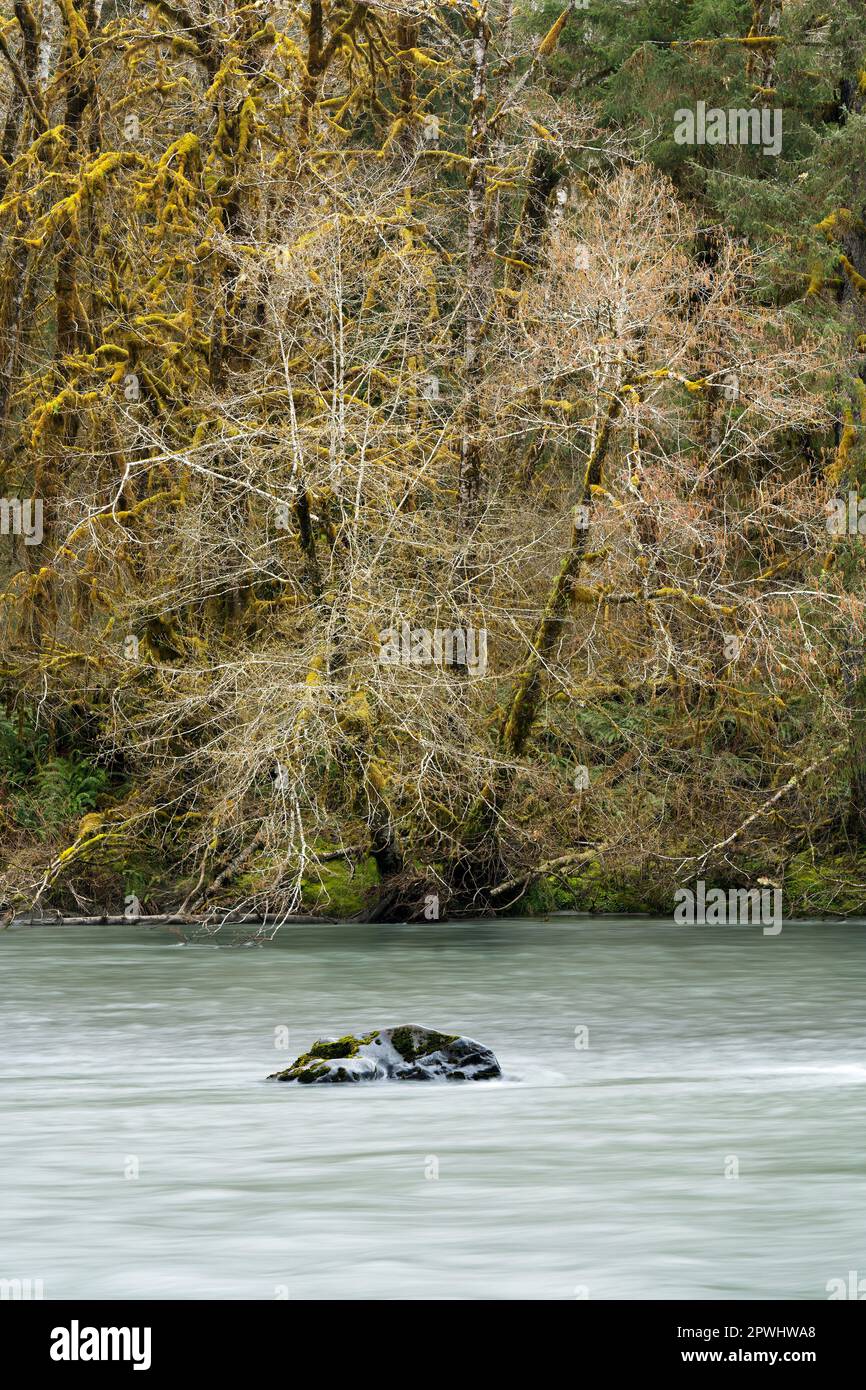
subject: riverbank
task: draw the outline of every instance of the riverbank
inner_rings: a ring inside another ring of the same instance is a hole
[[[281,919],[320,921],[443,920],[474,915],[449,896],[445,886],[454,869],[445,863],[413,861],[393,879],[382,875],[374,857],[358,845],[343,851],[326,844],[310,846],[308,865],[294,895],[287,882],[274,882],[272,858],[262,850],[212,875],[208,888],[200,891],[202,875],[185,875],[176,859],[160,863],[149,837],[123,837],[101,824],[84,824],[37,851],[43,864],[52,856],[59,869],[35,901],[19,884],[37,849],[23,842],[0,878],[0,928],[14,916],[60,917],[78,925],[124,923],[129,921],[168,922]],[[571,852],[550,818],[538,822],[537,833],[543,852],[510,871],[488,897],[478,896],[473,914],[496,917],[544,915],[554,912],[673,915],[678,891],[701,880],[709,891],[776,890],[784,918],[848,918],[866,913],[866,852],[849,843],[839,829],[806,849],[769,838],[717,850],[724,841],[721,830],[710,840],[717,852],[696,854],[684,837],[658,838],[653,853],[638,850],[632,841],[578,845]]]

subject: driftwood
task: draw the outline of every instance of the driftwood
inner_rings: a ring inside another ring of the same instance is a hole
[[[24,916],[14,917],[8,916],[0,922],[0,930],[11,927],[92,926],[126,926],[131,927],[165,925],[206,927],[215,925],[214,919],[173,913],[127,917],[122,915],[70,916],[58,915],[49,917],[43,916],[36,918]],[[263,920],[260,915],[251,914],[237,917],[232,917],[220,922],[220,926],[266,925],[270,926],[295,925],[337,924],[341,919],[319,916],[302,915],[281,917],[272,923]]]
[[[508,905],[513,905],[526,890],[529,885],[548,874],[553,873],[587,864],[601,857],[608,847],[605,843],[579,851],[575,851],[538,865],[522,874],[511,878],[490,890],[488,896],[495,901],[513,891],[516,895]]]

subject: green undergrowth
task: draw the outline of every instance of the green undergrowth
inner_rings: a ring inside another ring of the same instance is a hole
[[[783,887],[785,914],[797,917],[830,915],[851,916],[866,915],[866,855],[848,852],[831,854],[816,861],[810,852],[804,852],[790,860],[786,867]]]
[[[782,888],[783,915],[787,918],[866,916],[866,855],[848,849],[819,859],[806,851],[782,863],[769,865],[758,861],[741,864],[737,873],[726,876],[706,874],[706,889],[755,888],[770,885]],[[625,915],[644,913],[668,917],[673,915],[675,889],[687,882],[666,879],[644,866],[618,866],[611,870],[595,861],[579,874],[539,879],[512,910],[514,915],[537,916],[562,911]]]
[[[351,863],[344,860],[336,860],[322,864],[304,880],[302,887],[302,901],[305,908],[323,915],[347,919],[362,913],[380,882],[375,862],[371,856]]]

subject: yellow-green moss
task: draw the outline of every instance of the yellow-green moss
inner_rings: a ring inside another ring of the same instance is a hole
[[[353,916],[362,911],[369,896],[379,882],[379,877],[374,860],[369,857],[352,865],[344,860],[337,860],[322,865],[303,882],[302,889],[302,899],[306,907],[320,911],[325,915],[346,918]]]

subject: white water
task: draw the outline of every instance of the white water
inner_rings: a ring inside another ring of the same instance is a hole
[[[866,1273],[866,1003],[866,926],[790,924],[774,939],[748,927],[680,927],[649,921],[521,921],[452,925],[286,928],[270,944],[248,945],[240,933],[188,945],[165,929],[25,928],[0,934],[0,1278],[43,1279],[46,1297],[288,1298],[825,1298],[827,1281]],[[263,1081],[318,1037],[406,1022],[463,1032],[493,1047],[507,1074],[506,1082],[302,1088]],[[289,1050],[274,1047],[279,1027],[289,1028]],[[574,1046],[579,1028],[589,1028],[588,1049]]]

